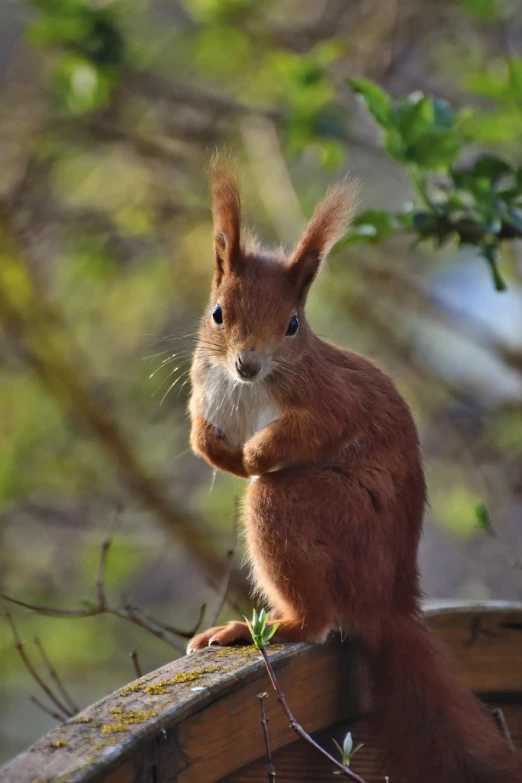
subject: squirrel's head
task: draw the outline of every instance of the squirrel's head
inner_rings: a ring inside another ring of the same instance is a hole
[[[211,163],[211,183],[214,236],[214,272],[211,300],[203,319],[200,337],[200,348],[211,363],[223,365],[238,382],[249,383],[261,381],[276,373],[282,375],[286,374],[305,349],[309,328],[304,317],[304,307],[308,292],[329,250],[344,234],[352,213],[354,197],[352,187],[345,184],[334,186],[317,207],[303,235],[293,250],[287,255],[282,251],[275,253],[264,252],[254,241],[241,241],[241,206],[238,179],[234,165],[228,157],[219,154]]]

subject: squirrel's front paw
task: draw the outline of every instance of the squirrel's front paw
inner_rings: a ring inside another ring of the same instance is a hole
[[[243,463],[247,472],[251,476],[258,476],[265,472],[262,468],[263,466],[263,461],[259,449],[246,443],[243,449]]]
[[[250,476],[260,476],[264,474],[279,471],[289,466],[285,463],[280,461],[278,462],[262,451],[260,447],[255,443],[245,445],[243,449],[243,463],[247,471]]]
[[[197,650],[201,650],[208,646],[225,646],[243,644],[250,644],[252,641],[251,633],[247,624],[242,622],[232,621],[225,626],[214,627],[193,637],[187,647],[187,653],[189,654]]]

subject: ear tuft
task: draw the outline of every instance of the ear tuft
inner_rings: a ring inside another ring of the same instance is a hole
[[[210,180],[212,199],[212,206],[214,233],[214,243],[217,284],[223,275],[239,265],[241,256],[240,247],[241,206],[238,176],[235,164],[231,156],[227,152],[219,151],[214,154],[210,164]]]
[[[342,238],[348,227],[351,218],[353,214],[356,197],[356,185],[352,182],[344,182],[332,187],[317,207],[300,240],[291,255],[289,262],[289,271],[304,296],[320,268],[320,264],[337,241]]]

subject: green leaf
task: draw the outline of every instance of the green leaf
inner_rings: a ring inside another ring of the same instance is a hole
[[[264,635],[264,640],[266,644],[274,635],[278,629],[280,624],[278,623],[273,623],[266,631]]]
[[[336,740],[332,738],[332,740],[336,747],[340,755],[341,760],[343,757],[343,750],[339,744]]]
[[[434,127],[441,129],[449,129],[454,126],[457,116],[456,112],[452,108],[447,100],[438,98],[433,99],[434,121]]]
[[[489,535],[494,537],[495,533],[488,510],[484,503],[482,502],[475,506],[475,515],[478,523],[481,528]]]
[[[87,58],[77,55],[65,55],[59,62],[53,75],[54,90],[61,102],[74,114],[80,115],[92,112],[99,109],[106,103],[113,85],[113,80],[108,71],[96,66]]]
[[[434,121],[434,109],[432,101],[421,93],[417,92],[412,94],[398,104],[393,111],[394,123],[400,133],[404,146],[414,143],[418,139],[431,127]]]
[[[472,167],[470,172],[473,177],[487,179],[494,184],[503,176],[513,173],[512,167],[504,160],[496,156],[490,155],[484,155],[477,160]]]
[[[343,753],[345,756],[349,756],[352,752],[353,746],[353,741],[352,737],[351,732],[348,732],[345,737],[343,743]]]
[[[368,80],[360,78],[350,78],[348,83],[357,95],[361,96],[365,102],[370,112],[381,127],[385,128],[389,127],[392,122],[392,106],[390,98],[378,85]]]
[[[464,141],[463,137],[455,131],[431,127],[405,149],[405,158],[408,162],[415,163],[422,169],[446,171],[459,157]]]
[[[89,33],[90,27],[89,19],[83,15],[67,15],[51,14],[34,21],[29,27],[27,33],[28,42],[37,46],[59,46],[76,43],[81,40]]]

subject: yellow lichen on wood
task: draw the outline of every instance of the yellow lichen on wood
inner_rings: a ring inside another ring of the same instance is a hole
[[[54,748],[60,748],[64,747],[68,745],[68,742],[64,740],[56,740],[50,742],[50,746]]]
[[[113,724],[106,724],[101,727],[101,732],[104,734],[109,734],[121,732],[125,732],[128,730],[127,726],[122,723],[115,723]]]
[[[168,693],[168,688],[167,690],[168,680],[163,680],[146,687],[145,690],[148,695],[159,695],[163,694]]]
[[[92,722],[92,718],[88,716],[80,716],[72,721],[72,723],[79,724],[85,724],[90,723]]]
[[[199,679],[205,675],[219,671],[220,667],[218,666],[211,666],[189,672],[181,672],[168,680],[163,680],[153,683],[145,688],[145,692],[149,695],[160,695],[168,693],[168,686],[179,684],[189,683]]]
[[[169,685],[181,683],[191,682],[202,677],[206,674],[213,673],[219,670],[221,668],[218,666],[212,666],[190,672],[181,672],[174,676],[174,677],[167,681]]]
[[[108,712],[118,717],[116,718],[123,724],[137,724],[156,716],[157,714],[156,710],[134,711],[132,710],[126,711],[122,708],[111,708]]]
[[[143,687],[143,685],[139,683],[135,683],[127,686],[119,692],[119,696],[125,697],[133,693],[141,691]]]

